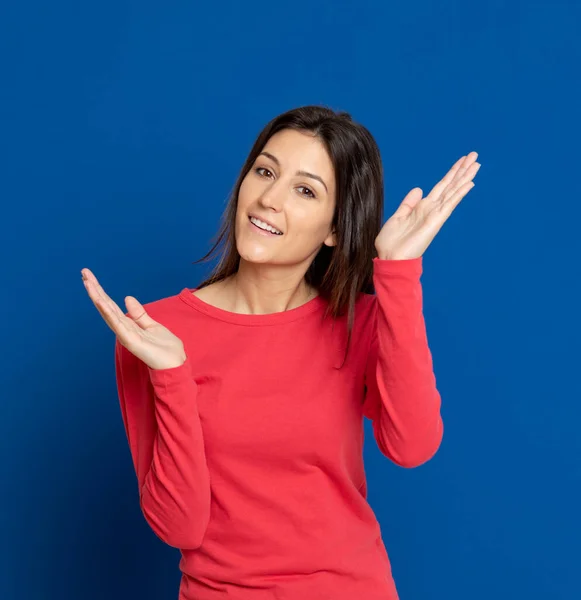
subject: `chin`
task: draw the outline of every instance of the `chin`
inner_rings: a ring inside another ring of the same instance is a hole
[[[237,246],[238,253],[243,260],[250,263],[262,264],[270,262],[271,258],[271,253],[267,251],[264,247],[254,244],[241,244]]]

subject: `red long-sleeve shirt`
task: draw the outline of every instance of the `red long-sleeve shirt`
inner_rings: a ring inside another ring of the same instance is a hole
[[[144,305],[152,318],[166,326],[183,341],[188,359],[179,368],[152,370],[117,342],[115,347],[116,375],[122,414],[138,482],[141,510],[158,538],[182,551],[179,600],[324,600],[396,600],[397,593],[378,522],[368,502],[363,457],[363,415],[371,419],[375,438],[381,452],[401,467],[416,467],[431,458],[439,447],[444,429],[422,309],[422,258],[404,260],[373,259],[376,295],[359,294],[350,351],[345,365],[340,370],[347,338],[345,317],[336,322],[322,317],[326,302],[319,297],[288,311],[263,315],[236,314],[207,304],[185,287],[179,294]]]

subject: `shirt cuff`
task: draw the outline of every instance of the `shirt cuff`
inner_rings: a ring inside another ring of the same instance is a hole
[[[377,257],[373,258],[374,273],[380,275],[389,275],[415,279],[419,279],[423,271],[423,255],[416,258],[399,260],[383,259]]]
[[[186,361],[179,366],[165,369],[154,369],[148,366],[148,371],[150,379],[154,387],[162,387],[166,388],[182,384],[186,381],[192,381],[192,372],[189,357],[186,356]]]

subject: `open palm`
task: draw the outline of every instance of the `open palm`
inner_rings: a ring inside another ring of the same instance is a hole
[[[462,199],[475,185],[472,181],[481,165],[475,161],[478,155],[475,151],[466,156],[462,156],[452,167],[442,180],[435,185],[428,195],[422,198],[422,189],[415,187],[407,194],[397,210],[382,228],[375,241],[375,245],[379,258],[400,260],[418,258],[423,254],[449,216]]]
[[[182,341],[165,327],[151,318],[138,300],[131,295],[125,298],[128,315],[124,314],[117,304],[107,295],[93,273],[89,269],[85,268],[81,271],[84,284],[89,296],[106,323],[116,335],[119,343],[140,359],[152,369],[164,369],[177,367],[185,362],[186,356]]]

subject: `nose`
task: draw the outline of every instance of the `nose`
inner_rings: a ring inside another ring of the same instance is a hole
[[[284,202],[284,194],[281,189],[280,190],[275,181],[267,188],[263,191],[261,195],[259,200],[261,205],[266,209],[270,209],[276,212],[281,212]]]

